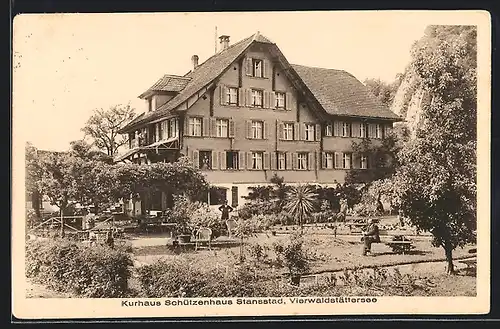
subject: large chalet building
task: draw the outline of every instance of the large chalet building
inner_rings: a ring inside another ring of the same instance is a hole
[[[374,143],[380,142],[392,129],[393,123],[402,120],[372,96],[364,85],[352,75],[345,71],[290,64],[275,43],[258,33],[233,44],[229,45],[229,36],[220,36],[221,49],[202,64],[198,64],[198,56],[192,56],[192,70],[183,76],[165,75],[139,97],[147,103],[147,111],[136,117],[119,132],[130,136],[129,150],[117,158],[116,162],[127,161],[150,163],[160,161],[174,161],[181,155],[189,156],[195,166],[205,172],[208,181],[219,189],[208,197],[209,204],[217,204],[226,198],[233,205],[242,204],[250,186],[269,184],[270,178],[276,173],[290,184],[302,182],[329,185],[343,182],[347,171],[354,169],[370,169],[370,157],[366,154],[353,154],[352,142],[367,138]],[[157,196],[145,201],[135,211],[150,209],[160,210],[165,208],[165,196]]]

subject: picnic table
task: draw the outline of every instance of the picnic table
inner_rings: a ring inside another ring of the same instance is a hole
[[[405,255],[404,254],[416,248],[414,246],[412,241],[407,238],[403,236],[394,236],[392,240],[388,241],[384,243],[391,248],[394,253],[401,254]]]
[[[459,263],[466,265],[466,271],[469,273],[471,273],[475,271],[477,267],[477,259],[475,258],[473,259],[469,259],[459,260]]]

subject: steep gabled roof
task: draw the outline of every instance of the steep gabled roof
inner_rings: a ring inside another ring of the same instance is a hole
[[[150,90],[157,88],[162,90],[178,88],[178,94],[154,111],[143,113],[134,119],[118,132],[122,133],[132,128],[165,116],[216,79],[236,60],[240,57],[253,42],[265,43],[274,45],[273,52],[285,68],[285,72],[304,93],[306,97],[316,103],[319,110],[323,109],[328,114],[344,116],[365,117],[371,117],[397,121],[402,120],[377,100],[360,81],[347,72],[338,70],[310,67],[290,64],[275,44],[269,39],[257,33],[234,44],[210,57],[196,68],[182,77],[178,76],[166,75],[152,86]]]
[[[141,98],[145,98],[150,94],[158,91],[175,92],[179,92],[184,89],[189,82],[191,78],[187,77],[184,77],[173,75],[166,74],[161,78],[146,91],[137,97]]]
[[[401,118],[391,111],[370,93],[366,86],[364,85],[352,75],[346,71],[340,70],[303,66],[301,65],[292,64],[291,65],[295,71],[310,90],[326,112],[332,115],[362,117],[370,117],[395,120],[400,120]]]
[[[154,111],[146,113],[139,119],[128,124],[121,131],[125,130],[133,125],[136,125],[162,117],[190,98],[194,94],[204,87],[208,85],[215,79],[247,49],[253,42],[272,43],[269,39],[262,36],[257,31],[257,33],[236,43],[221,51],[213,55],[195,69],[187,73],[183,78],[188,80],[184,88],[175,96],[171,100],[164,104]]]

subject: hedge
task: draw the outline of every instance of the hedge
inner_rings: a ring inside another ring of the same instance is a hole
[[[114,298],[125,297],[129,294],[128,287],[128,281],[131,276],[131,267],[133,263],[130,255],[123,251],[110,249],[106,246],[86,246],[78,242],[74,242],[62,239],[54,240],[27,240],[26,245],[26,276],[36,282],[43,284],[56,291],[73,293],[78,296],[96,298]]]

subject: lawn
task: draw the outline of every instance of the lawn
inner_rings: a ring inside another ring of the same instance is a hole
[[[372,266],[384,266],[407,262],[417,262],[444,259],[444,249],[431,246],[431,237],[412,237],[416,249],[408,254],[394,254],[390,248],[382,243],[372,244],[372,255],[361,256],[362,244],[358,235],[345,235],[334,237],[333,235],[306,233],[304,236],[305,246],[313,256],[311,272],[334,271],[346,268]],[[171,259],[179,257],[188,259],[199,266],[209,266],[215,264],[221,266],[233,266],[238,260],[240,250],[239,246],[209,250],[188,251],[177,254],[172,253],[166,245],[171,240],[167,237],[156,237],[132,240],[134,259],[140,264],[150,264],[162,258]],[[249,256],[252,245],[258,244],[272,248],[272,243],[289,238],[289,234],[279,234],[275,236],[269,234],[260,234],[245,241],[244,254]],[[453,252],[453,257],[461,257],[469,255],[468,250],[473,246],[468,246],[464,248],[458,248]],[[386,238],[382,237],[382,242]]]

